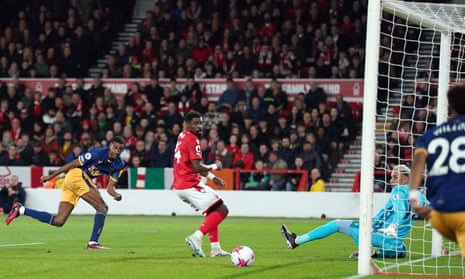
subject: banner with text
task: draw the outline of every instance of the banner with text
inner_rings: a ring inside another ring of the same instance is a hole
[[[301,92],[306,93],[314,86],[320,87],[324,89],[328,96],[328,101],[334,101],[334,96],[338,94],[342,94],[347,102],[362,102],[363,96],[363,79],[316,79],[312,80],[308,79],[278,79],[283,89],[288,95],[290,100],[293,100],[296,95]],[[103,85],[110,88],[114,94],[123,95],[127,93],[132,83],[137,82],[142,88],[150,83],[150,79],[102,79]],[[226,88],[226,84],[225,79],[199,79],[197,81],[200,85],[204,93],[208,96],[210,101],[216,101],[221,94]],[[45,95],[48,88],[57,86],[57,79],[21,79],[21,83],[27,87],[41,92]],[[256,86],[262,85],[269,88],[270,79],[257,79],[253,81]],[[178,89],[183,90],[187,79],[178,79],[177,82]],[[243,79],[236,79],[235,82],[238,87],[242,88],[247,80]],[[85,79],[85,88],[91,88],[92,79]],[[67,84],[75,86],[75,79],[67,79]],[[0,79],[3,83],[12,84],[12,79]],[[159,84],[163,86],[170,81],[166,79],[161,79]]]

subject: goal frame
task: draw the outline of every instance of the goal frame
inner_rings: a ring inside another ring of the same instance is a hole
[[[376,113],[377,100],[376,93],[378,90],[378,71],[382,13],[385,11],[424,27],[432,28],[441,33],[441,44],[439,58],[438,94],[437,113],[437,123],[444,122],[447,118],[448,113],[447,92],[449,86],[450,80],[451,39],[452,35],[449,26],[440,23],[421,16],[421,14],[406,10],[402,11],[403,8],[402,1],[392,0],[370,0],[368,4],[367,25],[367,36],[365,50],[366,57],[365,62],[364,93],[364,102],[362,129],[361,191],[360,192],[360,215],[359,219],[360,223],[359,246],[358,275],[368,275],[373,273],[370,263],[371,257],[371,242],[373,210],[373,184],[374,176],[373,172],[375,147]],[[442,239],[440,235],[433,230],[433,244],[431,252],[433,256],[440,256],[442,248]],[[464,34],[463,30],[455,30]]]

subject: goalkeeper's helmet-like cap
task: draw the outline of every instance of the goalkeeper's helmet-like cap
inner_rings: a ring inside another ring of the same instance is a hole
[[[393,169],[393,171],[398,171],[400,175],[401,174],[408,176],[410,175],[410,169],[407,165],[403,164],[399,164],[401,165],[396,165]]]

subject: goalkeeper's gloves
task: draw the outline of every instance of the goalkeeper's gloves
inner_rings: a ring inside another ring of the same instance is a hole
[[[397,236],[397,226],[394,224],[392,224],[385,228],[378,229],[378,233],[379,232],[386,234],[388,236],[398,237]]]

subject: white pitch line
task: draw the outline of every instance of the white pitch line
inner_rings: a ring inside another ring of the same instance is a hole
[[[46,243],[44,242],[34,242],[32,243],[24,243],[8,244],[0,244],[0,247],[10,247],[21,246],[36,245],[40,245]]]

